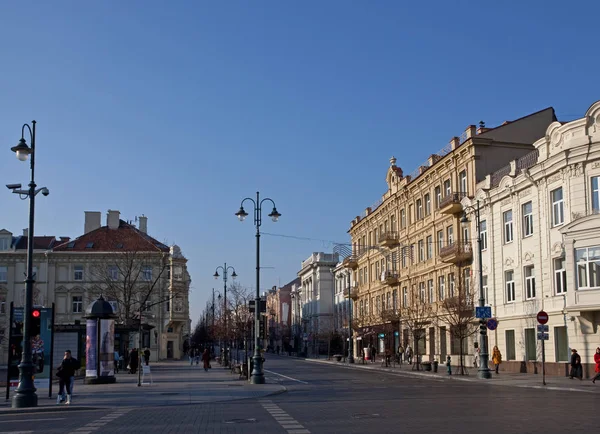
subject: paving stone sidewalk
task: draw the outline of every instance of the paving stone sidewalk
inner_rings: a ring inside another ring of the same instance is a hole
[[[178,362],[151,363],[152,385],[137,386],[137,375],[122,373],[117,374],[117,383],[102,385],[86,385],[83,379],[76,380],[71,406],[55,405],[59,385],[53,384],[53,397],[48,399],[48,389],[38,389],[38,406],[35,411],[44,411],[67,408],[75,409],[125,407],[146,407],[172,405],[199,404],[209,402],[220,402],[263,397],[285,392],[286,388],[278,384],[252,385],[213,361],[213,367],[207,372],[200,366],[178,361]],[[0,403],[0,412],[32,410],[33,409],[16,410],[10,408],[11,401],[2,399]]]
[[[492,378],[488,380],[478,379],[476,368],[467,368],[468,375],[447,375],[445,366],[439,364],[439,369],[438,373],[427,371],[417,371],[412,369],[408,364],[398,365],[394,367],[387,367],[381,366],[381,360],[374,363],[368,363],[364,364],[360,363],[349,364],[345,362],[340,362],[324,359],[326,358],[318,359],[306,358],[305,361],[315,363],[327,364],[352,369],[393,373],[399,375],[413,376],[432,379],[445,379],[457,381],[471,382],[479,384],[484,384],[492,386],[504,386],[569,391],[600,394],[600,381],[594,384],[588,379],[579,380],[575,379],[572,380],[567,377],[546,376],[546,386],[542,382],[542,375],[538,374],[502,373],[498,374],[492,373]],[[453,374],[456,374],[456,367],[453,366]]]

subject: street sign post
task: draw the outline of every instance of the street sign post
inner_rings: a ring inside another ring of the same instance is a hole
[[[492,331],[496,330],[498,326],[498,322],[497,319],[493,318],[491,318],[487,320],[487,328],[491,331]]]
[[[489,306],[484,306],[482,307],[476,307],[476,318],[483,319],[487,319],[492,317],[491,312],[491,307]]]
[[[548,334],[549,328],[546,324],[548,323],[549,317],[547,313],[542,309],[537,315],[537,320],[540,325],[537,326],[537,339],[541,341],[542,351],[542,373],[543,385],[546,385],[545,376],[545,341],[550,339]]]

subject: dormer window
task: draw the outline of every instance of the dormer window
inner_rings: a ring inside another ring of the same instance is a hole
[[[75,241],[72,241],[68,243],[67,246],[68,249],[73,249],[75,245]]]
[[[0,251],[4,251],[9,249],[11,245],[11,238],[6,238],[0,238]]]

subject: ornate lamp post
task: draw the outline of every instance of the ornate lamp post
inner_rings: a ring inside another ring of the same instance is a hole
[[[234,280],[237,276],[235,269],[231,266],[228,267],[226,263],[222,266],[218,266],[213,276],[217,280],[220,276],[218,272],[220,268],[223,272],[224,292],[224,318],[225,340],[225,345],[223,357],[224,365],[227,368],[229,364],[228,357],[228,350],[229,340],[227,320],[227,285],[228,271],[231,270],[232,272],[231,276]]]
[[[348,274],[348,363],[354,363],[353,350],[353,344],[352,317],[353,301],[351,297],[351,279],[352,273],[351,270]]]
[[[250,201],[254,207],[254,224],[256,228],[256,287],[255,310],[255,345],[253,357],[253,368],[250,379],[251,384],[264,384],[265,380],[262,365],[262,357],[260,351],[260,309],[260,228],[262,221],[262,204],[266,201],[270,202],[273,206],[271,213],[267,215],[272,218],[273,222],[277,222],[281,214],[277,211],[276,206],[273,200],[269,198],[260,199],[260,193],[256,192],[256,200],[248,197],[242,200],[240,208],[235,214],[241,222],[249,215],[244,209],[243,205],[245,201]]]
[[[31,127],[27,124],[23,124],[21,138],[17,146],[11,148],[20,161],[26,161],[30,155],[31,180],[27,189],[21,189],[21,184],[12,184],[6,185],[12,192],[19,195],[22,200],[29,199],[29,219],[27,249],[27,270],[25,296],[23,337],[24,337],[22,357],[19,366],[19,383],[12,401],[12,408],[37,407],[38,399],[33,379],[35,373],[32,358],[30,325],[31,321],[30,317],[33,305],[33,286],[36,276],[33,275],[34,220],[35,212],[35,196],[40,192],[46,197],[50,191],[46,188],[36,189],[34,173],[35,169],[35,147],[36,121],[34,120]],[[25,129],[29,131],[31,142],[31,147],[28,146],[24,137]]]
[[[464,224],[469,223],[466,213],[469,212],[475,212],[476,220],[477,239],[478,249],[479,275],[479,307],[485,307],[485,296],[483,284],[482,255],[482,243],[481,230],[480,211],[479,200],[477,200],[476,207],[466,206],[460,222]],[[480,361],[478,371],[478,377],[482,379],[491,379],[491,372],[489,368],[489,361],[488,344],[486,320],[482,317],[479,322],[480,324],[479,340],[480,354]]]

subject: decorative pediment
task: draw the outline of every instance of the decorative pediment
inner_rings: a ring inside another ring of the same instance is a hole
[[[512,267],[514,264],[514,260],[512,258],[508,257],[507,259],[506,257],[504,264],[506,268],[512,268]]]
[[[591,231],[597,231],[600,224],[600,214],[592,214],[587,216],[579,218],[564,226],[559,231],[564,235],[572,233],[584,232]]]
[[[533,261],[534,255],[534,254],[530,252],[526,252],[524,256],[524,261],[528,263]]]
[[[562,242],[555,242],[552,247],[552,255],[555,257],[560,257],[564,255],[564,246]]]

